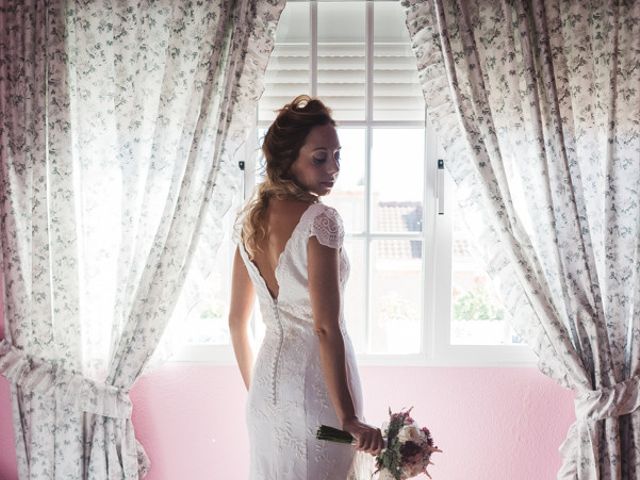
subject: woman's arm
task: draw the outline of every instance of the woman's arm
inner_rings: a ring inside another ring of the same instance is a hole
[[[356,439],[358,449],[377,455],[383,447],[381,431],[361,422],[356,415],[352,396],[348,386],[346,367],[344,340],[339,325],[340,306],[341,302],[339,282],[339,249],[322,245],[315,236],[310,236],[308,246],[308,267],[309,289],[314,321],[314,329],[319,338],[321,363],[323,372],[330,397],[342,428],[352,434]]]
[[[251,377],[253,365],[253,354],[249,340],[248,325],[255,298],[255,290],[240,254],[238,246],[234,255],[232,277],[230,309],[228,320],[231,338],[237,362],[247,390],[248,390],[251,383]]]

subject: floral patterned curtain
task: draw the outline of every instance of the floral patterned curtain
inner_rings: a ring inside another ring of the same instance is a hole
[[[499,285],[517,328],[538,355],[541,370],[575,392],[577,419],[561,449],[565,461],[557,478],[624,480],[640,477],[640,177],[640,0],[614,0],[599,2],[546,0],[403,0],[429,114],[445,152],[447,166],[455,182],[463,216],[479,238],[490,273]]]
[[[21,479],[130,479],[142,477],[149,468],[148,459],[133,435],[129,391],[155,349],[175,305],[202,232],[220,222],[240,181],[237,162],[263,86],[262,79],[284,0],[192,2],[184,0],[79,2],[54,0],[3,0],[0,4],[0,219],[5,302],[6,337],[0,344],[0,371],[11,383],[19,474]]]

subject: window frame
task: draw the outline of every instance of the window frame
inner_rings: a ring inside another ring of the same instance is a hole
[[[454,195],[448,194],[455,186],[447,173],[444,179],[444,192],[438,192],[438,159],[445,158],[438,144],[435,130],[427,118],[426,107],[424,121],[382,121],[373,119],[374,5],[373,0],[363,0],[365,4],[366,82],[365,119],[361,121],[339,121],[339,129],[357,128],[365,130],[365,211],[368,227],[363,234],[347,234],[352,238],[360,238],[369,244],[364,251],[368,284],[366,296],[367,337],[369,341],[369,314],[372,271],[370,241],[378,239],[419,239],[422,243],[422,293],[421,352],[414,355],[357,353],[358,364],[366,366],[467,366],[471,367],[490,366],[533,366],[537,359],[527,345],[451,345],[450,338],[452,315],[452,261],[453,229],[451,212]],[[406,234],[371,232],[372,217],[371,166],[373,131],[378,128],[420,128],[424,130],[425,158],[422,231]],[[188,345],[178,351],[171,361],[203,362],[220,365],[236,365],[232,344],[224,345]],[[255,183],[255,164],[258,158],[258,130],[269,127],[270,121],[257,121],[258,107],[256,107],[256,123],[245,146],[245,165],[243,170],[241,191],[247,201]],[[310,0],[310,92],[315,97],[318,90],[317,5],[321,0]],[[256,309],[260,308],[256,299],[250,325],[252,333],[256,331]],[[437,214],[439,195],[444,196],[444,214]],[[259,346],[254,334],[251,341],[255,354]]]

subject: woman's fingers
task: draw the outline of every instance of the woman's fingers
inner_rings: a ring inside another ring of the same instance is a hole
[[[368,435],[367,438],[365,440],[363,448],[364,451],[369,452],[371,449],[371,444],[372,446],[371,439]]]
[[[374,455],[380,455],[380,453],[384,447],[384,441],[382,437],[382,433],[379,428],[376,428],[375,437],[376,435],[375,450]]]
[[[374,455],[379,455],[384,447],[384,443],[380,429],[371,429],[370,441],[368,445],[367,451]]]
[[[351,433],[356,441],[353,442],[357,449],[374,455],[379,455],[384,448],[384,439],[383,441],[381,430],[379,429],[363,423],[359,421],[355,421],[353,424],[346,424],[342,427]]]
[[[363,432],[358,436],[357,448],[368,453],[375,454],[377,455],[382,450],[383,444],[381,433],[379,429],[370,428]]]

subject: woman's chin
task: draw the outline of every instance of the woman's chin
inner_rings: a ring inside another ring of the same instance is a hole
[[[318,189],[318,195],[326,195],[330,193],[332,191],[333,187],[333,183],[329,184],[330,183],[321,183],[319,188]]]

